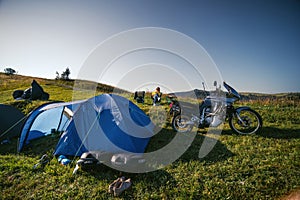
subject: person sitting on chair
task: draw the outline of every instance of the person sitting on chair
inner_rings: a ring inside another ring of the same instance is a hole
[[[151,96],[153,100],[153,105],[156,106],[156,104],[160,102],[161,100],[162,93],[160,91],[160,87],[157,87],[155,91],[152,92]]]

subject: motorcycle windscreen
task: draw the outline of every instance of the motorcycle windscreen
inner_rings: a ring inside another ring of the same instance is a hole
[[[233,88],[226,83],[224,81],[224,87],[228,90],[229,94],[228,98],[229,96],[229,98],[233,97],[240,98],[240,96],[238,92]]]

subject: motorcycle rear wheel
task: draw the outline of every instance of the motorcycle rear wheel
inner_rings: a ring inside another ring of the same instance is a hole
[[[262,119],[260,115],[255,111],[251,109],[247,108],[248,109],[244,109],[239,112],[240,119],[238,118],[236,114],[235,114],[229,119],[229,123],[230,127],[235,133],[244,135],[257,133],[258,132],[261,130],[262,126]]]
[[[177,132],[182,133],[186,133],[191,131],[193,127],[193,125],[192,124],[188,124],[189,121],[190,123],[190,118],[188,116],[179,114],[175,116],[174,116],[172,120],[172,128]]]

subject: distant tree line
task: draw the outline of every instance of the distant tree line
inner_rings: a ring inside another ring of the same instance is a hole
[[[69,68],[67,67],[65,71],[63,71],[60,75],[56,70],[56,78],[54,79],[59,80],[70,80],[69,76],[70,76],[71,73]],[[4,69],[4,73],[8,75],[12,75],[17,74],[17,71],[12,68],[8,67]]]
[[[4,71],[5,74],[9,75],[13,75],[17,73],[18,72],[11,68],[5,68]]]
[[[257,95],[255,94],[241,95],[241,100],[244,101],[256,100],[261,101],[272,100],[270,101],[281,100],[300,100],[300,93],[285,93],[287,94],[279,95]]]
[[[69,68],[67,67],[65,71],[63,71],[60,75],[56,70],[56,78],[54,79],[59,80],[70,80],[69,76],[71,73]]]

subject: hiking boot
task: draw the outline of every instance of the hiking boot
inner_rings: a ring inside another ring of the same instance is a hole
[[[132,184],[130,177],[129,179],[125,180],[127,181],[122,181],[121,184],[117,184],[113,189],[114,193],[114,196],[118,196],[125,190],[129,188]]]
[[[110,184],[109,187],[108,191],[109,193],[113,193],[114,192],[114,188],[118,186],[119,187],[122,182],[125,181],[125,177],[120,177],[122,178],[119,178],[113,181],[114,182]]]

